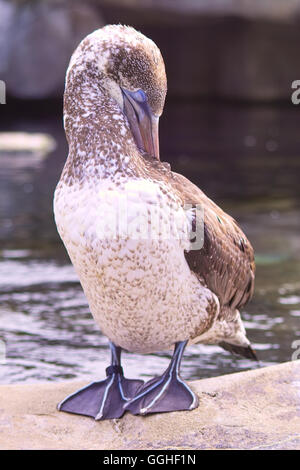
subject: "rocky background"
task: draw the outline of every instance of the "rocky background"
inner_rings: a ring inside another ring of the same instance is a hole
[[[300,0],[89,0],[85,1],[69,0],[0,0],[0,79],[6,81],[8,96],[27,99],[62,97],[65,71],[70,57],[75,47],[86,34],[108,23],[123,23],[132,25],[151,37],[160,47],[166,62],[169,84],[169,96],[184,97],[204,97],[259,102],[290,101],[291,83],[300,77]]]

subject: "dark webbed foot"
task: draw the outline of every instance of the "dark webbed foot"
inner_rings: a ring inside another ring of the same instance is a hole
[[[176,343],[173,357],[169,367],[162,376],[152,379],[141,387],[138,391],[137,395],[124,405],[124,408],[134,414],[146,414],[160,412],[165,412],[195,409],[198,405],[198,397],[179,376],[179,368],[182,355],[187,342]]]
[[[106,369],[107,377],[105,380],[90,384],[65,398],[57,407],[61,411],[93,417],[97,420],[119,418],[124,414],[126,410],[124,406],[131,398],[135,396],[138,390],[144,382],[141,380],[131,380],[124,377],[122,368],[120,365],[120,355],[121,349],[111,345],[112,353],[112,365]]]

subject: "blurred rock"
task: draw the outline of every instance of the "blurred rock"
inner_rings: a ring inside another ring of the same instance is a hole
[[[137,9],[138,8],[167,10],[173,12],[190,15],[221,16],[238,16],[246,18],[260,19],[262,18],[267,19],[289,20],[299,13],[300,5],[298,0],[206,0],[172,0],[97,0],[97,3],[115,5],[119,7],[124,6]]]
[[[1,44],[0,51],[0,78],[2,79],[4,78],[4,74],[7,69],[9,60],[9,42],[10,38],[9,36],[9,32],[13,25],[13,20],[15,15],[16,9],[15,5],[6,1],[0,0],[0,46]]]
[[[55,149],[56,144],[54,139],[51,135],[39,133],[11,132],[0,132],[0,153],[1,157],[5,154],[32,154],[43,157]]]
[[[200,0],[93,0],[81,2],[74,0],[22,0],[11,2],[0,0],[0,60],[0,79],[7,81],[8,94],[24,98],[42,98],[62,95],[65,71],[72,51],[85,35],[106,23],[119,23],[130,24],[152,38],[160,46],[166,62],[170,95],[189,97],[199,96],[254,101],[290,101],[292,81],[300,78],[300,64],[298,57],[300,42],[299,14],[300,10],[300,0]]]
[[[85,35],[97,28],[102,26],[103,22],[99,13],[90,5],[76,2],[70,3],[62,0],[33,2],[22,2],[14,3],[0,0],[0,42],[2,46],[0,56],[0,76],[6,83],[8,93],[19,98],[40,98],[58,96],[62,94],[65,72],[68,63],[74,48]]]
[[[188,0],[184,2],[180,0],[163,0],[155,2],[148,0],[97,0],[101,5],[104,18],[108,22],[120,22],[133,25],[152,38],[161,48],[167,68],[169,94],[186,97],[199,96],[251,101],[276,101],[280,100],[291,101],[291,83],[300,76],[300,63],[298,59],[298,53],[300,46],[300,33],[299,22],[300,0],[230,0]]]

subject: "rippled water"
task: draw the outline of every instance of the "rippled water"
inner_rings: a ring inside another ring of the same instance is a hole
[[[300,152],[297,141],[300,117],[291,109],[248,108],[170,103],[161,127],[162,155],[172,163],[172,167],[188,176],[237,219],[254,245],[256,253],[257,271],[256,291],[252,302],[243,309],[242,316],[250,338],[263,366],[290,360],[295,349],[295,341],[300,339],[300,203],[299,177],[300,173]],[[0,238],[2,249],[0,253],[0,338],[6,345],[6,362],[0,365],[0,383],[9,383],[72,378],[101,378],[109,361],[109,352],[106,338],[102,336],[89,313],[88,306],[73,269],[57,236],[53,221],[51,204],[52,194],[66,156],[66,145],[58,119],[33,110],[33,116],[30,122],[21,116],[15,119],[16,113],[3,124],[1,130],[24,130],[33,132],[46,132],[55,138],[58,147],[46,159],[26,154],[0,154],[0,207],[1,211]],[[260,366],[251,361],[234,357],[217,346],[196,345],[187,349],[183,361],[182,375],[189,379],[219,375]],[[147,377],[160,373],[168,364],[169,354],[140,355],[124,353],[124,366],[128,377]]]

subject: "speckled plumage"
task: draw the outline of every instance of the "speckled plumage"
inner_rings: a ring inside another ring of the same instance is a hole
[[[131,90],[144,89],[154,114],[162,114],[166,92],[166,81],[163,60],[157,46],[135,29],[118,25],[105,27],[93,33],[83,40],[73,55],[67,72],[64,102],[64,119],[69,148],[69,155],[55,193],[54,208],[58,230],[76,270],[95,320],[105,335],[113,342],[126,350],[145,353],[170,349],[175,342],[187,340],[191,342],[219,343],[224,341],[245,347],[249,345],[237,308],[245,304],[253,293],[254,265],[251,245],[234,221],[185,178],[170,171],[166,165],[140,152],[137,148],[127,120],[122,111],[121,85]],[[197,251],[190,251],[189,231],[192,222],[183,208],[186,203],[201,204],[204,208],[204,247]],[[128,232],[128,224],[135,220],[139,213],[146,233],[135,231],[134,236]],[[176,235],[165,236],[165,230],[169,230],[171,219],[176,222]],[[120,226],[120,217],[126,211],[126,230]]]

